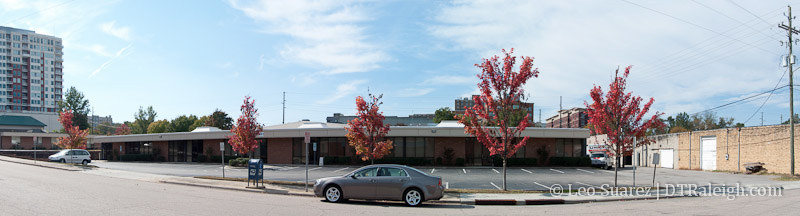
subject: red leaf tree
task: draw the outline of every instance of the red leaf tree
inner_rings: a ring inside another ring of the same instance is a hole
[[[513,55],[513,48],[508,52],[503,48],[504,57],[501,64],[498,56],[483,60],[482,64],[475,64],[482,72],[477,76],[481,80],[478,84],[480,95],[473,97],[474,106],[466,108],[464,115],[459,117],[459,122],[465,125],[465,132],[474,136],[489,150],[491,156],[498,155],[503,161],[503,190],[506,190],[506,169],[507,159],[513,156],[519,148],[525,145],[529,137],[519,137],[528,125],[530,114],[519,106],[524,98],[524,85],[531,77],[538,77],[538,69],[533,69],[533,58],[522,56],[518,72],[514,72],[513,68],[517,58]],[[513,117],[521,112],[525,115],[522,119]]]
[[[73,124],[72,120],[74,115],[71,110],[65,110],[60,113],[58,121],[60,122],[67,136],[58,138],[56,145],[64,149],[85,149],[87,140],[88,129],[80,130],[79,126]]]
[[[393,148],[393,144],[391,140],[384,139],[390,128],[389,124],[383,124],[385,118],[381,111],[379,113],[379,106],[383,103],[379,101],[382,97],[382,94],[376,97],[369,93],[370,101],[366,101],[360,96],[356,97],[357,115],[355,119],[348,121],[347,133],[346,136],[349,141],[349,145],[354,147],[357,155],[361,156],[362,161],[369,161],[373,164],[375,159],[379,159],[390,153]]]
[[[114,135],[127,135],[131,134],[131,129],[127,124],[123,124],[116,128]]]
[[[235,124],[230,131],[235,134],[229,137],[229,142],[233,150],[243,155],[247,154],[259,146],[256,138],[263,130],[263,126],[257,122],[258,111],[254,106],[255,100],[250,101],[250,97],[246,96],[243,104],[240,109],[242,113]]]
[[[637,146],[646,145],[654,141],[646,136],[646,131],[651,128],[661,128],[665,125],[657,118],[664,113],[657,112],[648,119],[643,121],[650,108],[654,101],[652,97],[647,103],[640,107],[643,98],[637,96],[633,96],[631,92],[626,93],[626,80],[630,72],[631,66],[627,66],[622,76],[619,76],[619,68],[615,73],[615,79],[609,86],[609,90],[605,94],[600,86],[594,86],[590,93],[593,103],[589,104],[585,102],[589,119],[589,129],[595,134],[606,134],[608,138],[606,143],[608,155],[615,158],[615,188],[617,185],[617,169],[621,156],[628,154]]]

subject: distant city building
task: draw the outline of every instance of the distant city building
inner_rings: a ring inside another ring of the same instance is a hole
[[[112,125],[113,123],[112,117],[110,116],[102,116],[92,115],[89,119],[90,123],[89,121],[90,124],[95,126],[98,125],[105,123],[105,124]]]
[[[575,108],[562,110],[558,111],[558,114],[551,117],[546,120],[546,128],[582,128],[586,126],[589,118],[585,108],[579,108]]]
[[[472,98],[479,95],[473,95],[469,98],[459,98],[455,99],[454,104],[455,107],[453,112],[457,115],[462,115],[466,112],[466,107],[470,107],[474,106],[475,102]],[[536,126],[534,123],[534,103],[521,102],[520,104],[525,111],[530,115],[529,120],[529,125]],[[513,107],[516,108],[518,107]]]
[[[30,116],[47,125],[46,130],[57,130],[61,128],[57,121],[57,103],[62,100],[63,62],[62,39],[57,37],[35,33],[34,31],[13,28],[0,26],[0,112],[4,112],[10,115],[25,116]]]
[[[434,114],[414,114],[407,117],[389,116],[385,116],[384,124],[389,124],[393,126],[432,126],[437,124],[433,122]],[[327,123],[335,123],[346,124],[348,121],[356,118],[356,116],[346,116],[341,113],[334,113],[332,117],[327,117],[326,120]]]

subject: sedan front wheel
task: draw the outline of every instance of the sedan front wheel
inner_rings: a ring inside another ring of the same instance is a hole
[[[333,185],[334,186],[328,186],[324,191],[325,197],[327,201],[334,203],[341,202],[342,198],[342,193],[341,189],[337,186]]]

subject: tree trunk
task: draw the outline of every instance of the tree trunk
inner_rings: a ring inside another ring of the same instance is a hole
[[[504,191],[507,190],[506,181],[506,176],[507,164],[507,160],[505,157],[503,160],[503,186],[502,188]]]
[[[615,174],[614,185],[615,189],[617,186],[617,177],[619,176],[617,176],[619,164],[618,165],[620,158],[619,160],[619,155],[616,156],[616,161],[617,161],[614,165],[614,171],[615,169],[614,174]]]

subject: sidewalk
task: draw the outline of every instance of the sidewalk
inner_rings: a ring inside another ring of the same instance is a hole
[[[446,193],[442,199],[428,202],[433,203],[442,203],[476,205],[533,205],[566,204],[618,201],[666,199],[684,197],[699,197],[696,191],[685,191],[669,193],[664,190],[654,190],[647,195],[621,194],[613,194],[597,195],[602,194],[600,189],[595,194],[569,195],[560,196],[552,193]],[[183,177],[142,173],[93,167],[84,167],[80,165],[66,164],[39,161],[35,164],[29,160],[0,156],[0,161],[31,165],[43,167],[109,177],[143,181],[181,185],[260,193],[314,197],[311,186],[308,192],[304,191],[303,187],[273,184],[265,184],[263,189],[246,188],[247,182],[220,180],[213,180],[190,177]],[[781,185],[772,185],[772,187],[779,187],[784,190],[800,188],[800,182],[787,182]],[[745,188],[757,186],[742,186]]]

